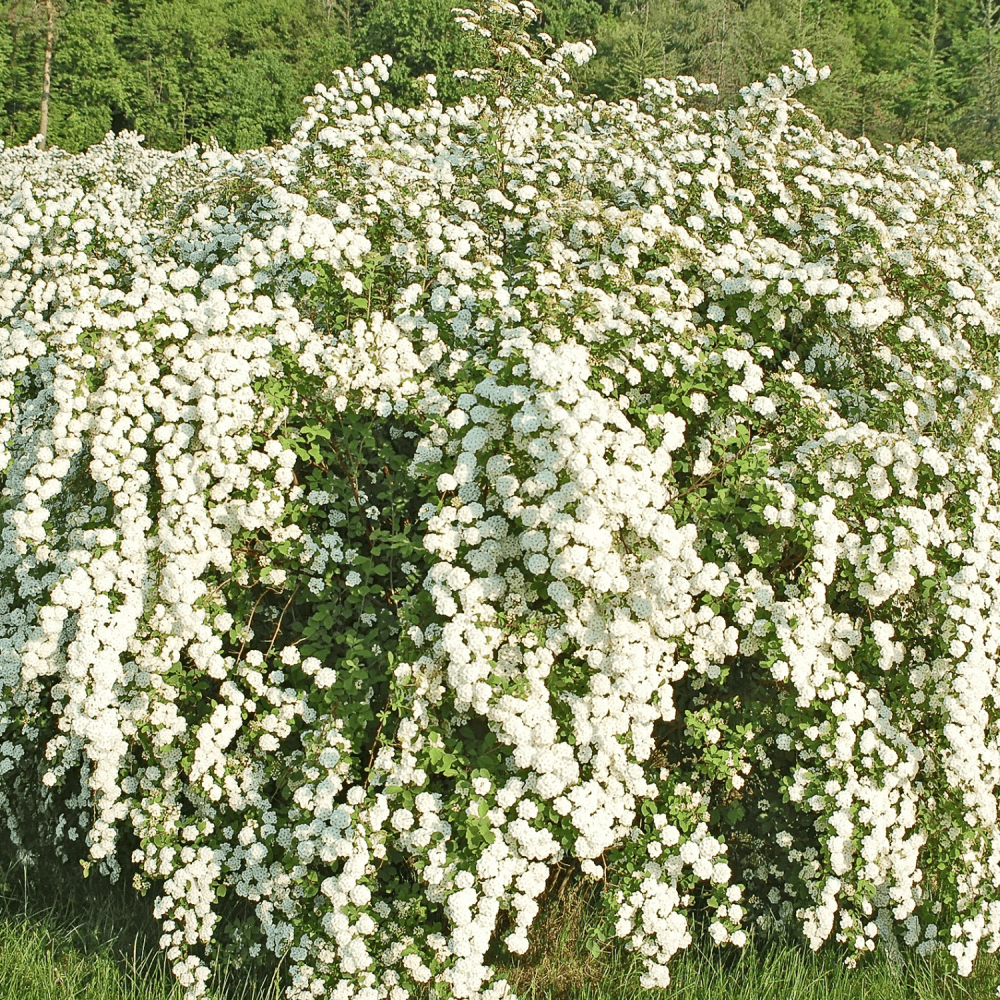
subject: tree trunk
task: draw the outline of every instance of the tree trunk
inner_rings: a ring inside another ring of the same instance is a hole
[[[55,11],[54,0],[45,0],[47,19],[43,70],[43,79],[40,110],[40,122],[39,133],[41,137],[38,148],[42,150],[46,150],[48,125],[52,54],[54,42],[55,24]]]

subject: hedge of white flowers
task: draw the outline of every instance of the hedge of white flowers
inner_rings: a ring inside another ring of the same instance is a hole
[[[287,145],[234,155],[216,147],[159,153],[125,133],[76,156],[28,147],[0,150],[0,826],[17,850],[74,859],[147,890],[178,980],[196,998],[224,958],[288,956],[288,998],[504,997],[498,963],[526,952],[547,889],[568,876],[592,902],[588,946],[640,952],[647,986],[668,984],[670,959],[697,936],[741,947],[751,932],[801,934],[813,948],[839,941],[853,963],[880,939],[923,955],[947,948],[962,974],[1000,943],[1000,550],[998,340],[1000,333],[1000,190],[991,164],[965,165],[932,145],[882,150],[828,131],[793,96],[822,77],[808,55],[742,94],[742,107],[709,113],[695,81],[649,81],[639,103],[581,100],[565,89],[561,60],[589,58],[591,45],[568,45],[543,59],[523,29],[534,8],[495,1],[456,16],[482,43],[487,69],[465,71],[470,96],[445,109],[428,76],[426,103],[407,112],[378,101],[391,60],[375,58],[312,96]]]

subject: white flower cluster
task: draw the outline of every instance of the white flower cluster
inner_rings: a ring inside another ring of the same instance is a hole
[[[988,167],[966,167],[933,146],[884,152],[827,131],[793,97],[824,74],[800,51],[791,68],[743,91],[743,107],[710,115],[686,106],[695,81],[649,81],[639,103],[580,102],[562,88],[561,60],[587,58],[589,44],[540,60],[519,25],[535,13],[528,2],[457,12],[464,27],[513,58],[529,87],[508,88],[502,70],[469,74],[499,85],[448,109],[434,98],[407,112],[377,100],[392,61],[377,57],[314,92],[287,145],[233,156],[215,146],[173,154],[144,150],[137,135],[110,137],[79,158],[30,148],[0,151],[0,803],[14,839],[79,850],[117,877],[124,828],[141,840],[130,862],[157,886],[163,945],[190,997],[202,995],[221,946],[291,955],[289,996],[402,1000],[433,977],[459,998],[500,999],[510,988],[485,959],[503,924],[508,951],[522,955],[556,867],[571,863],[614,901],[609,928],[646,959],[645,986],[667,985],[669,959],[692,941],[688,916],[707,905],[711,940],[743,946],[746,924],[797,921],[815,948],[833,936],[859,953],[895,933],[924,953],[946,946],[966,975],[979,949],[1000,947],[1000,743],[997,368],[1000,188]],[[385,513],[371,488],[290,437],[295,415],[311,407],[334,455],[343,421],[366,420],[407,453],[401,476],[426,503],[404,515],[414,546],[398,574],[424,577],[406,601],[382,588],[399,636],[385,653],[374,603],[352,621],[385,675],[363,676],[331,624],[327,658],[308,654],[295,600],[336,609],[396,568],[375,551]],[[347,694],[366,703],[390,691],[365,746],[357,746]],[[254,936],[224,920],[226,891],[255,904]],[[242,616],[232,587],[262,595]],[[368,551],[347,540],[358,523]]]

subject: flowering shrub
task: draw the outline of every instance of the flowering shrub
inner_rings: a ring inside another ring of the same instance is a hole
[[[492,968],[503,952],[524,953],[545,886],[567,869],[600,888],[590,947],[619,940],[645,957],[647,985],[667,984],[669,959],[699,931],[741,947],[748,929],[802,931],[812,948],[834,938],[856,959],[882,936],[924,953],[947,947],[966,975],[979,949],[1000,946],[1000,745],[997,364],[1000,192],[989,165],[967,166],[932,146],[884,151],[827,131],[793,96],[820,77],[808,54],[742,95],[743,107],[710,114],[689,107],[695,81],[650,81],[640,104],[580,101],[562,88],[561,59],[589,57],[587,44],[540,58],[523,30],[531,5],[458,13],[485,48],[476,95],[444,109],[427,77],[427,103],[408,112],[377,103],[390,60],[376,58],[310,98],[289,144],[234,156],[216,147],[173,154],[143,149],[135,133],[111,137],[79,157],[27,147],[0,151],[0,513],[0,811],[16,847],[53,850],[149,888],[177,978],[197,997],[222,955],[289,954],[292,997],[406,998],[428,984],[442,996],[498,998],[509,989]]]

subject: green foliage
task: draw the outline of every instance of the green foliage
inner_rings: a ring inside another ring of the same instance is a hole
[[[328,84],[341,67],[383,52],[395,60],[385,95],[400,107],[416,107],[426,93],[418,78],[432,73],[441,100],[448,105],[470,90],[467,81],[454,80],[453,70],[483,60],[472,39],[454,25],[451,0],[242,0],[228,5],[215,0],[69,0],[59,7],[49,131],[52,143],[76,152],[99,140],[107,130],[139,129],[151,145],[172,150],[213,137],[234,151],[278,142],[301,111],[301,98],[318,83]],[[816,0],[628,0],[555,0],[539,4],[541,19],[529,33],[546,32],[554,41],[595,39],[599,54],[586,65],[568,64],[573,90],[610,100],[639,97],[644,79],[688,75],[718,84],[718,97],[700,99],[702,106],[723,107],[735,101],[740,88],[764,76],[795,47],[808,47],[819,63],[836,67],[835,75],[808,95],[810,105],[828,125],[850,135],[866,135],[876,146],[915,138],[954,145],[965,158],[997,157],[1000,65],[996,0],[858,0],[834,5]],[[0,27],[0,135],[8,145],[23,143],[37,132],[44,18],[35,0],[8,0]]]
[[[581,41],[594,38],[605,13],[601,4],[594,0],[545,0],[537,5],[540,13],[540,21],[532,27],[536,32],[540,31],[549,35],[557,46],[566,41]]]
[[[98,143],[112,127],[114,111],[125,106],[126,100],[123,80],[127,65],[115,43],[116,15],[113,8],[100,0],[80,0],[68,8],[60,26],[60,33],[54,52],[52,73],[54,82],[49,123],[49,143],[64,149],[77,151]]]
[[[454,0],[377,0],[365,21],[362,46],[365,52],[391,55],[394,66],[385,88],[387,97],[399,107],[412,107],[422,102],[426,95],[424,87],[417,82],[418,78],[430,74],[436,77],[436,86],[440,99],[446,104],[454,104],[469,89],[452,78],[453,69],[474,64],[476,51],[469,36],[459,29],[451,12],[455,5]]]
[[[683,60],[675,51],[673,39],[684,36],[679,32],[671,36],[663,22],[652,16],[648,5],[637,15],[620,19],[608,17],[598,23],[594,38],[598,54],[582,67],[570,67],[574,89],[584,93],[593,93],[607,100],[635,97],[640,92],[645,78],[674,78],[682,68]]]

